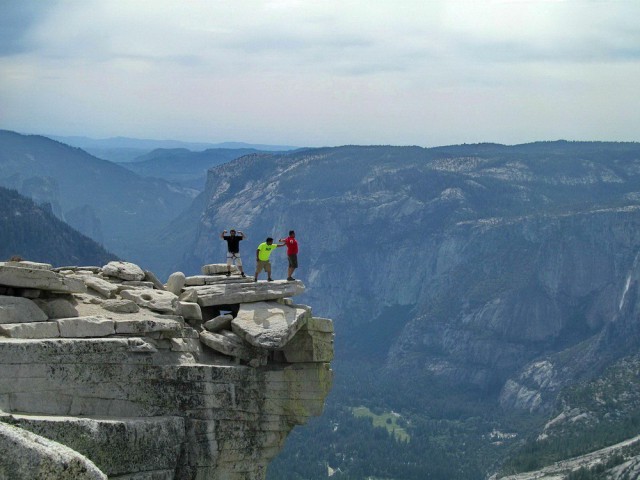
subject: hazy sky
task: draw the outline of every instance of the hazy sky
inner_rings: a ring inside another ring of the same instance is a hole
[[[437,145],[490,141],[510,144],[553,139],[640,141],[640,0],[476,0],[472,1],[384,0],[147,0],[0,0],[0,128],[23,132],[103,138],[112,136],[216,142],[229,141],[307,146],[354,144]]]

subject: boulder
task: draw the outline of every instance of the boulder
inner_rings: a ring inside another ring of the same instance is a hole
[[[180,295],[182,289],[185,285],[186,275],[182,272],[173,272],[169,277],[165,286],[166,290],[176,295]]]
[[[233,316],[229,314],[223,314],[225,315],[220,315],[204,323],[203,327],[207,330],[211,332],[217,332],[224,329],[229,330],[231,329],[231,323],[233,319]]]
[[[134,301],[126,299],[108,299],[101,303],[103,308],[109,311],[117,313],[136,313],[141,309]]]
[[[37,268],[26,268],[6,265],[0,265],[0,285],[22,288],[44,290],[62,293],[81,293],[86,292],[86,287],[81,279],[73,278],[64,276],[49,270]]]
[[[231,339],[219,334],[210,332],[202,331],[200,334],[200,339],[203,344],[216,351],[225,355],[237,358],[241,360],[249,361],[259,356],[250,346],[242,342]]]
[[[290,282],[282,280],[270,282],[264,281],[256,282],[228,283],[195,287],[187,287],[187,290],[192,289],[196,291],[198,295],[198,303],[203,307],[217,305],[223,305],[256,302],[279,299],[294,296],[303,293],[305,288],[303,283],[298,280]]]
[[[143,280],[145,277],[145,272],[137,265],[129,262],[117,261],[112,261],[102,267],[103,274],[112,277],[118,278],[122,280]]]
[[[178,305],[178,297],[171,292],[152,289],[138,289],[134,290],[122,290],[120,293],[121,297],[133,301],[140,306],[145,307],[151,310],[163,313],[175,313]]]
[[[118,286],[115,284],[93,275],[83,276],[83,281],[87,287],[95,291],[105,298],[113,298],[116,294],[118,290]]]
[[[198,296],[197,291],[193,290],[188,290],[181,293],[178,299],[182,302],[197,303]]]
[[[282,349],[306,322],[311,317],[310,308],[301,306],[288,306],[275,302],[256,302],[258,303],[242,304],[237,315],[231,323],[233,332],[254,346],[274,350]]]
[[[184,302],[178,301],[178,305],[176,313],[180,315],[186,319],[197,320],[202,320],[202,316],[201,307],[196,303]]]
[[[48,319],[47,315],[31,300],[26,298],[9,296],[0,296],[0,324],[20,323],[29,322],[40,322]]]

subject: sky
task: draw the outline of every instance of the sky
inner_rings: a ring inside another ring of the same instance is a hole
[[[541,140],[585,140],[640,141],[640,0],[628,0],[174,0],[0,0],[0,128],[26,133],[104,138],[119,136],[219,143],[227,141],[299,146],[374,145],[410,145],[431,146],[484,142],[515,144]]]

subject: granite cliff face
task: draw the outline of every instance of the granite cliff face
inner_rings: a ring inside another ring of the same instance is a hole
[[[280,450],[290,429],[320,414],[332,381],[333,329],[331,320],[313,317],[309,307],[295,303],[289,298],[305,291],[302,282],[250,282],[239,276],[225,277],[226,266],[206,265],[201,275],[188,277],[176,271],[163,286],[152,273],[126,262],[112,262],[102,267],[57,267],[31,262],[0,262],[0,452],[0,478],[15,479],[49,478],[56,479],[263,479],[269,462]]]

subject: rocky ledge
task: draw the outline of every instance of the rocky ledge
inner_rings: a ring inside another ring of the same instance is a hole
[[[236,274],[226,276],[226,265],[206,265],[199,276],[188,277],[177,271],[163,285],[152,273],[126,262],[112,262],[102,267],[53,267],[47,264],[23,262],[0,262],[0,453],[0,478],[161,480],[176,479],[264,479],[268,462],[279,452],[290,429],[320,414],[332,382],[333,326],[329,319],[313,317],[310,307],[295,304],[290,297],[304,292],[302,281],[253,282]]]

